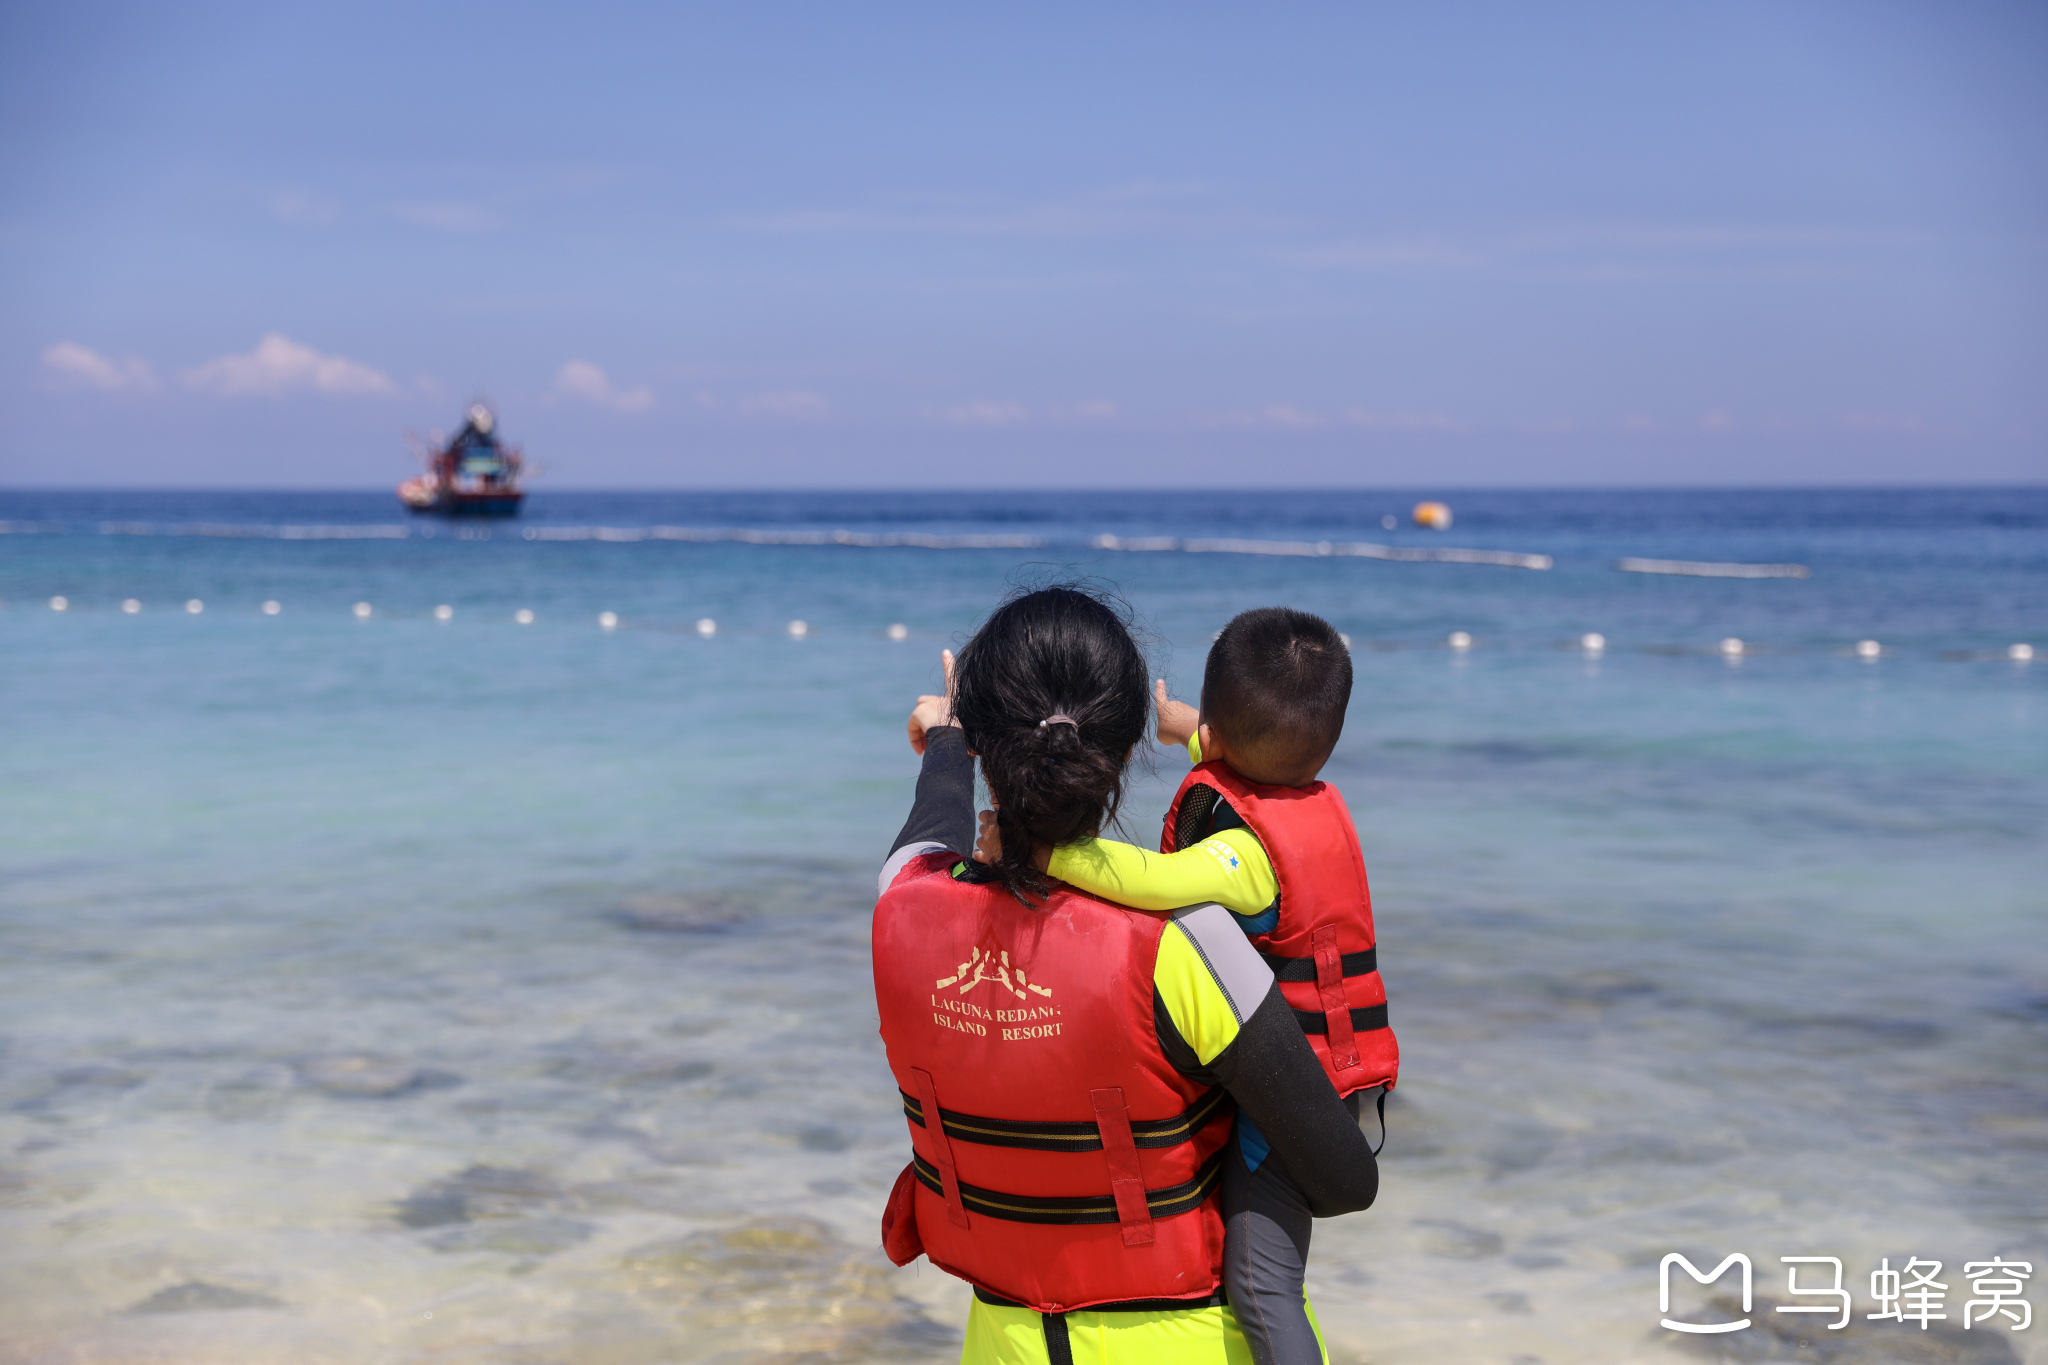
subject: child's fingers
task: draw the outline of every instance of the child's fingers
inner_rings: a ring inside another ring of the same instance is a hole
[[[952,650],[942,650],[942,662],[946,688],[946,696],[951,697],[954,689],[953,685],[955,661],[955,657]]]
[[[1165,679],[1156,679],[1155,690],[1155,697],[1159,708],[1163,711],[1170,700]]]

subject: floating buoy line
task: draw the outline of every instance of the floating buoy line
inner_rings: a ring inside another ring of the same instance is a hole
[[[1633,652],[1659,656],[1716,655],[1733,663],[1762,654],[1783,658],[1825,653],[1870,663],[1901,657],[1901,651],[1868,637],[1839,647],[1809,646],[1770,649],[1736,636],[1726,636],[1711,644],[1689,645],[1651,642],[1633,646]],[[657,632],[691,634],[707,640],[727,632],[719,622],[707,616],[682,624],[656,619],[629,622],[617,612],[604,609],[592,618],[599,630],[609,633],[626,626]],[[1935,651],[1938,658],[1951,662],[2005,661],[2030,664],[2036,657],[2035,645],[2024,641],[1993,649]],[[1613,648],[1608,635],[1591,630],[1569,640],[1555,642],[1547,648],[1578,651],[1591,658],[1603,657]],[[1368,652],[1399,652],[1433,647],[1413,640],[1385,639],[1357,641],[1348,633],[1341,637],[1347,647]],[[1482,641],[1468,630],[1452,630],[1433,646],[1463,657],[1482,647]],[[794,618],[775,631],[760,627],[743,633],[756,636],[774,634],[802,641],[817,632],[806,619]],[[368,601],[357,601],[347,611],[356,621],[414,619],[402,614],[385,613]],[[874,636],[893,642],[907,642],[914,632],[905,622],[892,622],[873,631]],[[526,627],[540,621],[537,611],[522,607],[494,619]],[[65,594],[46,598],[47,610],[61,614],[88,609]],[[118,601],[117,612],[131,617],[146,613],[144,601],[131,597]],[[455,607],[444,602],[424,614],[443,625],[455,619]],[[177,604],[186,615],[199,616],[209,609],[202,599],[192,598]],[[266,617],[282,615],[283,603],[268,598],[255,609]],[[1525,643],[1506,646],[1509,651],[1533,648]]]
[[[1622,558],[1614,566],[1618,571],[1634,573],[1715,578],[1758,579],[1806,579],[1811,577],[1809,566],[1793,563],[1732,563],[1633,558]]]
[[[532,525],[520,528],[520,537],[529,542],[679,543],[952,550],[1033,550],[1054,545],[1047,537],[1025,534],[954,534],[661,526],[633,527]],[[1086,548],[1115,553],[1172,553],[1369,559],[1388,562],[1465,564],[1542,571],[1556,566],[1551,555],[1496,549],[1394,545],[1376,542],[1288,541],[1222,537],[1124,536],[1100,534],[1081,542]],[[434,539],[435,526],[398,523],[361,525],[102,522],[93,525],[97,535],[188,537],[298,541]],[[1630,557],[1614,561],[1615,570],[1633,573],[1738,579],[1809,579],[1811,568],[1798,564],[1717,563]],[[71,534],[72,525],[62,522],[0,521],[0,534]],[[1441,532],[1451,526],[1451,511],[1441,503],[1427,502],[1414,509],[1416,525]],[[462,541],[489,541],[492,537],[488,527],[457,527],[452,538]],[[1381,519],[1384,529],[1394,530],[1397,520],[1391,514]]]
[[[1396,562],[1432,562],[1478,564],[1542,571],[1552,568],[1555,560],[1548,555],[1484,549],[1416,547],[1400,547],[1370,542],[1306,542],[1272,541],[1233,538],[1125,537],[1103,534],[1089,542],[1094,549],[1121,552],[1172,552],[1206,554],[1235,554],[1294,557],[1339,557],[1372,559]]]

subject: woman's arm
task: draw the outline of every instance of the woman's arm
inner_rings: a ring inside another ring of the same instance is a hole
[[[1377,1194],[1378,1169],[1370,1145],[1341,1100],[1275,985],[1270,970],[1251,947],[1227,911],[1213,904],[1176,912],[1162,937],[1155,973],[1155,1022],[1163,1049],[1185,1075],[1226,1088],[1269,1140],[1272,1153],[1303,1193],[1314,1216],[1329,1217],[1369,1207]]]
[[[938,851],[971,854],[974,844],[973,757],[966,748],[963,733],[953,716],[951,703],[955,657],[950,649],[940,655],[946,687],[945,695],[920,695],[906,725],[910,746],[923,760],[910,815],[893,844],[878,879],[878,895],[886,892],[903,867],[919,856]]]

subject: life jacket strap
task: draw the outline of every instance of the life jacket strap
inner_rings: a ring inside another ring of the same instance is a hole
[[[1226,1290],[1221,1286],[1206,1296],[1190,1298],[1149,1298],[1091,1304],[1083,1308],[1062,1310],[1066,1313],[1076,1312],[1104,1313],[1181,1311],[1226,1306],[1229,1302]],[[973,1296],[977,1301],[990,1306],[1010,1308],[1027,1308],[1026,1304],[994,1293],[979,1285],[973,1287]]]
[[[1046,1151],[1084,1153],[1103,1149],[1103,1137],[1096,1122],[1028,1121],[987,1117],[946,1109],[939,1111],[947,1135],[953,1142]],[[1169,1148],[1194,1140],[1217,1116],[1228,1113],[1226,1090],[1213,1086],[1181,1113],[1159,1120],[1130,1122],[1135,1145],[1141,1149]],[[917,1127],[928,1127],[928,1114],[921,1099],[899,1090],[907,1120]]]
[[[1381,1004],[1367,1007],[1353,1007],[1348,1013],[1350,1026],[1354,1034],[1388,1028],[1387,1005]],[[1304,1033],[1314,1035],[1327,1034],[1329,1026],[1328,1014],[1293,1009],[1293,1015]]]
[[[1319,981],[1316,957],[1294,958],[1262,953],[1262,959],[1273,973],[1276,981],[1286,983]],[[1357,952],[1343,954],[1339,960],[1342,977],[1351,978],[1372,974],[1377,971],[1376,947]]]
[[[1330,1059],[1334,1070],[1339,1072],[1356,1069],[1360,1064],[1345,988],[1335,925],[1324,925],[1315,930],[1312,939],[1318,995],[1324,1009]]]
[[[947,1205],[949,1220],[958,1228],[967,1229],[971,1226],[958,1179],[949,1138],[942,1123],[928,1127],[927,1132],[933,1144],[942,1195]],[[922,1102],[928,1112],[941,1113],[936,1092],[935,1083],[930,1073],[922,1069],[913,1069],[912,1073]]]
[[[1149,1245],[1155,1241],[1155,1232],[1146,1194],[1141,1163],[1134,1143],[1129,1116],[1121,1086],[1092,1089],[1091,1094],[1125,1247]]]
[[[1062,1312],[1042,1315],[1041,1320],[1046,1343],[1048,1365],[1076,1365],[1072,1350],[1071,1336],[1066,1314]]]
[[[1051,1225],[1100,1225],[1123,1222],[1122,1211],[1110,1193],[1076,1197],[1051,1197],[1014,1194],[961,1182],[957,1188],[966,1207],[974,1213],[1007,1221]],[[1194,1212],[1213,1193],[1219,1181],[1227,1148],[1218,1148],[1188,1182],[1143,1192],[1149,1218],[1157,1220]],[[913,1169],[916,1179],[933,1193],[943,1197],[944,1187],[938,1166],[913,1152]]]

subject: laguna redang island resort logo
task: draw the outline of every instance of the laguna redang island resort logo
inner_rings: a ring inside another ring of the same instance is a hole
[[[1058,1007],[1050,1003],[1053,990],[1030,980],[1021,964],[1015,962],[990,929],[953,974],[936,980],[932,999],[934,1021],[942,1028],[983,1037],[993,1036],[1005,1043],[1060,1036],[1062,1025]],[[963,998],[985,986],[994,988],[993,998],[986,991],[977,999]]]

